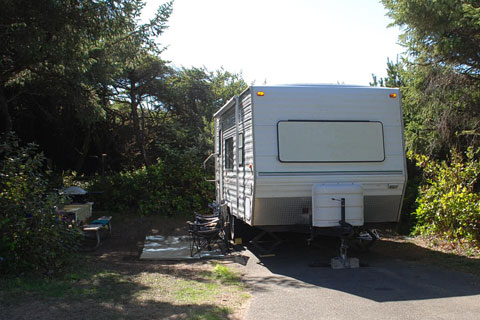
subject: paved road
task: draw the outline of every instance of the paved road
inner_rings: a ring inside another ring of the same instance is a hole
[[[246,316],[246,320],[295,319],[461,319],[480,319],[480,279],[466,274],[449,271],[432,266],[427,266],[385,257],[372,253],[360,257],[361,261],[368,266],[355,269],[333,270],[325,266],[335,253],[330,247],[306,247],[303,243],[294,240],[287,243],[277,250],[275,257],[260,258],[249,250],[245,253],[249,258],[245,271],[245,279],[252,289],[253,298]]]

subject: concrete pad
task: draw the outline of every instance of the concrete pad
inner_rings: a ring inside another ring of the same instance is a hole
[[[340,257],[335,257],[331,259],[331,267],[332,269],[359,268],[359,259],[357,258],[349,258],[345,259],[345,260]]]
[[[203,251],[193,257],[190,256],[190,240],[189,236],[170,236],[166,237],[161,235],[156,236],[147,236],[145,240],[143,250],[139,260],[196,260],[204,258],[220,258],[224,256],[220,250]]]

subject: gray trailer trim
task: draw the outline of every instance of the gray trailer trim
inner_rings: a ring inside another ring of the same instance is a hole
[[[403,175],[403,171],[306,171],[304,172],[258,172],[259,176],[310,176],[315,175],[313,176],[334,175]]]

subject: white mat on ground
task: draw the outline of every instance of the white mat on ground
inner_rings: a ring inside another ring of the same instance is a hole
[[[143,260],[187,260],[203,258],[219,258],[224,256],[219,250],[203,251],[193,257],[190,256],[190,241],[188,236],[169,236],[167,237],[159,235],[161,236],[147,236],[145,240],[143,250],[140,259]]]

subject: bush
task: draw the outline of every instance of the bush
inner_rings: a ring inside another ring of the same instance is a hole
[[[397,227],[397,231],[401,234],[407,235],[411,233],[416,225],[415,216],[411,213],[416,211],[418,205],[416,201],[419,193],[419,188],[422,181],[422,172],[421,168],[417,167],[415,161],[407,157],[407,165],[408,177],[409,177],[404,196],[402,206],[400,222]]]
[[[96,198],[96,205],[108,210],[121,211],[131,211],[141,214],[156,214],[171,215],[188,213],[205,210],[209,201],[213,198],[214,184],[205,180],[205,173],[196,160],[187,153],[168,156],[165,160],[159,160],[156,164],[129,171],[114,174],[109,176],[98,177],[91,184],[88,190],[104,192]]]
[[[73,227],[69,228],[64,222],[58,220],[54,207],[67,199],[63,199],[56,193],[48,191],[48,181],[45,177],[42,169],[45,158],[42,153],[38,153],[36,145],[30,144],[24,147],[20,147],[18,139],[10,134],[0,147],[0,270],[5,273],[40,272],[52,272],[64,265],[77,247],[79,239],[79,231]]]
[[[480,162],[475,159],[475,154],[472,149],[468,149],[465,161],[457,151],[451,151],[451,161],[434,161],[423,155],[409,155],[417,161],[418,166],[423,168],[426,183],[420,188],[417,200],[418,207],[415,213],[417,222],[414,233],[425,235],[437,235],[444,239],[468,243],[478,247],[480,239],[480,196],[474,190],[480,171]]]

